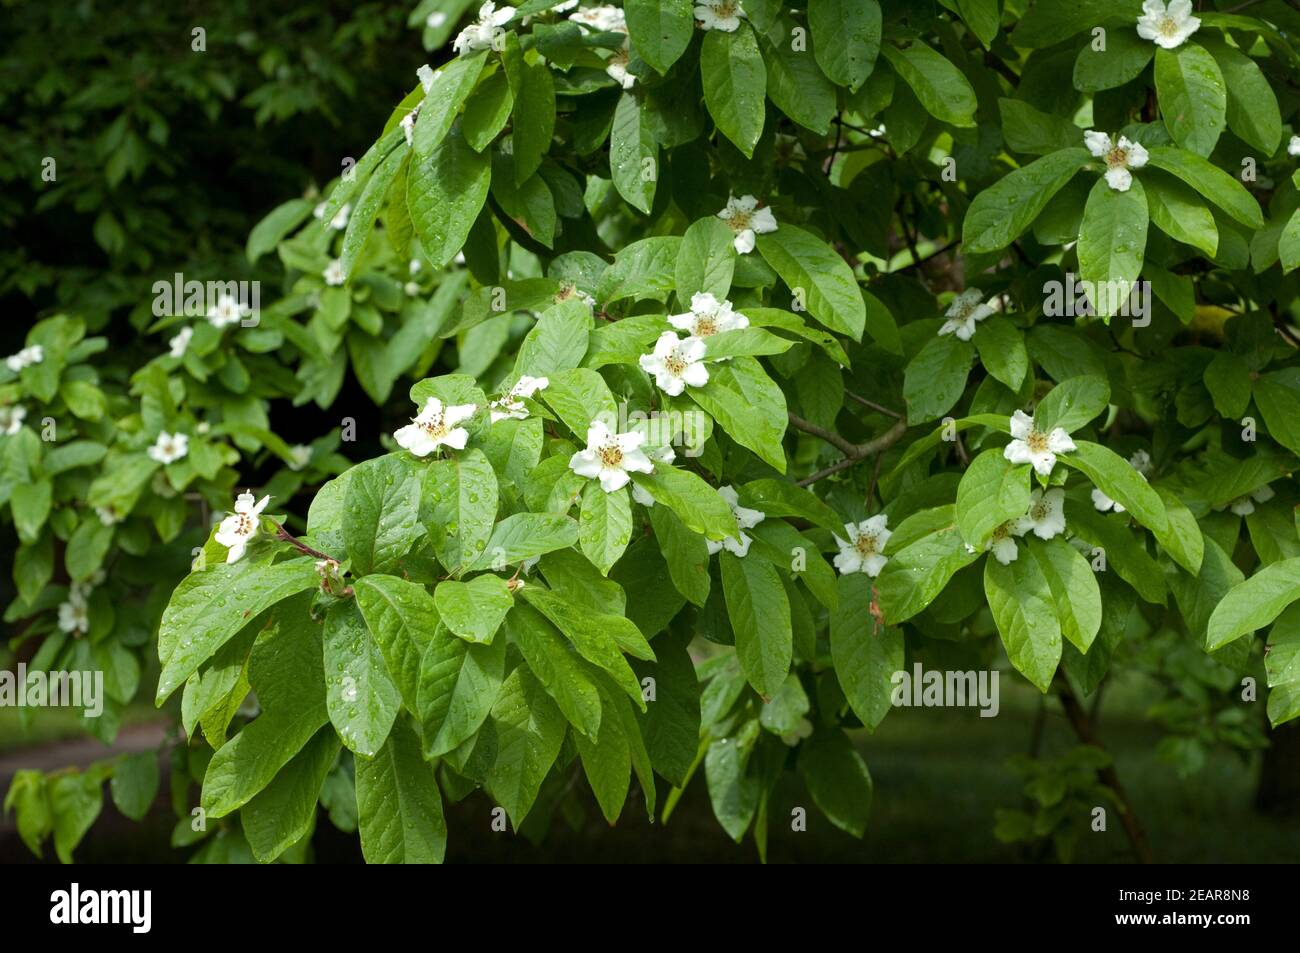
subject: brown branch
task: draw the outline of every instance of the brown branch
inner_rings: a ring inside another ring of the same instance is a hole
[[[864,459],[884,451],[901,439],[907,429],[906,419],[899,419],[889,430],[869,442],[853,445],[835,435],[836,439],[849,445],[851,451],[842,447],[846,455],[843,459],[797,482],[801,486],[807,486],[817,481],[854,465]]]
[[[1121,784],[1114,766],[1111,764],[1098,770],[1098,777],[1102,784],[1111,789],[1121,805],[1120,818],[1138,861],[1145,864],[1153,863],[1153,858],[1146,834],[1136,815],[1131,802]],[[1084,744],[1105,750],[1095,734],[1092,722],[1080,704],[1069,684],[1062,678],[1057,678],[1058,694],[1065,712],[1079,740]]]
[[[289,543],[302,552],[320,559],[329,560],[336,563],[340,562],[333,557],[309,546],[291,534],[280,524],[272,518],[271,523],[277,528],[277,538]]]
[[[788,413],[789,422],[797,429],[819,438],[835,447],[846,455],[853,455],[857,449],[857,445],[834,432],[804,419],[792,413]]]

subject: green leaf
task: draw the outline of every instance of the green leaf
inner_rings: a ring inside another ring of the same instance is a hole
[[[400,707],[400,694],[388,671],[380,650],[366,625],[355,598],[333,605],[326,614],[323,649],[326,678],[326,702],[331,721],[347,749],[365,758],[373,757],[387,738]]]
[[[481,80],[465,102],[464,113],[461,129],[466,140],[476,152],[481,152],[491,144],[504,128],[509,119],[515,101],[506,74],[502,71],[493,71]]]
[[[619,193],[634,207],[647,214],[651,211],[658,179],[658,144],[654,133],[636,97],[631,92],[622,92],[616,109],[610,139],[610,167],[614,184]]]
[[[954,335],[937,335],[928,341],[908,364],[904,374],[903,395],[907,405],[907,420],[911,423],[920,423],[940,418],[953,408],[964,393],[975,350],[970,342],[960,340]]]
[[[974,115],[977,107],[975,92],[962,72],[942,55],[923,43],[915,42],[902,50],[891,43],[883,43],[881,51],[890,64],[911,88],[927,112],[942,122],[961,127],[971,127],[975,125]]]
[[[1188,151],[1166,146],[1154,146],[1149,149],[1149,165],[1170,173],[1191,187],[1238,222],[1251,229],[1258,229],[1264,227],[1264,220],[1257,201],[1235,178],[1198,155]]]
[[[1106,410],[1110,399],[1110,388],[1105,378],[1081,375],[1066,379],[1052,388],[1040,402],[1034,415],[1037,426],[1046,433],[1059,426],[1069,434],[1090,422]]]
[[[873,582],[866,574],[856,573],[838,578],[838,608],[831,613],[829,638],[832,660],[838,680],[850,707],[867,728],[874,731],[892,708],[892,677],[904,667],[904,641],[901,627],[882,625],[872,610]]]
[[[1206,645],[1207,652],[1217,650],[1243,636],[1266,626],[1281,614],[1283,610],[1300,598],[1300,557],[1274,562],[1230,590],[1215,609],[1209,621]]]
[[[543,61],[528,62],[516,52],[514,45],[508,45],[502,58],[514,96],[512,137],[516,184],[522,183],[537,171],[550,148],[556,121],[556,93],[551,67]]]
[[[1157,49],[1155,56],[1155,85],[1165,125],[1175,142],[1185,149],[1204,157],[1209,157],[1226,125],[1227,93],[1224,78],[1214,57],[1197,43],[1185,43],[1173,50]]]
[[[501,569],[556,550],[565,549],[576,544],[579,538],[579,527],[576,521],[562,514],[550,513],[516,513],[496,524],[483,554],[471,569],[478,570],[490,568]]]
[[[1090,159],[1087,149],[1077,147],[1058,150],[1008,174],[992,186],[981,191],[972,202],[963,222],[962,241],[966,253],[990,253],[1004,249],[1031,225],[1054,195],[1059,192]]]
[[[842,533],[844,520],[834,511],[809,490],[787,481],[773,478],[764,478],[751,481],[740,487],[740,494],[743,504],[759,510],[769,516],[799,517],[807,520],[833,533]]]
[[[825,76],[805,49],[793,49],[791,40],[796,23],[786,15],[774,21],[761,42],[767,73],[767,97],[796,124],[825,136],[837,111],[836,88]]]
[[[341,247],[340,260],[345,278],[350,278],[373,229],[375,221],[391,186],[408,153],[405,145],[399,145],[381,164],[367,182],[350,214]]]
[[[591,423],[599,418],[608,421],[617,420],[617,408],[608,386],[598,372],[585,368],[577,368],[572,370],[552,375],[548,387],[539,393],[542,399],[577,437],[584,441]]]
[[[599,693],[608,715],[602,719],[598,738],[589,738],[579,734],[573,737],[582,762],[584,772],[603,815],[608,823],[613,825],[621,813],[630,787],[631,745],[622,718],[618,717],[616,706],[626,707],[626,701],[611,696],[603,690]]]
[[[957,489],[955,509],[958,527],[964,539],[978,550],[982,551],[996,529],[1004,523],[1024,515],[1028,510],[1030,502],[1030,491],[1027,465],[1015,466],[1005,459],[1001,450],[996,448],[984,451],[973,461],[962,476]]]
[[[1002,132],[1008,147],[1015,152],[1037,155],[1046,155],[1060,150],[1077,146],[1083,131],[1067,118],[1038,110],[1028,103],[1017,99],[1001,98],[998,102],[1002,120]]]
[[[372,761],[358,760],[356,764],[356,795],[362,851],[367,863],[441,863],[445,855],[447,834],[440,793],[433,768],[422,758],[418,739],[405,720],[400,719],[383,748]]]
[[[736,650],[748,681],[760,695],[769,696],[777,691],[789,672],[793,654],[793,636],[788,595],[775,568],[767,561],[737,557],[726,550],[719,554],[725,603],[736,637]]]
[[[1081,47],[1075,61],[1073,72],[1074,89],[1089,93],[1118,88],[1137,78],[1150,62],[1156,49],[1153,43],[1138,36],[1135,29],[1106,31],[1104,47],[1098,50],[1092,41]]]
[[[1289,219],[1283,229],[1279,238],[1278,254],[1284,273],[1289,272],[1300,266],[1300,208]]]
[[[499,692],[505,676],[507,640],[501,637],[487,644],[470,642],[455,636],[445,627],[438,627],[430,639],[419,664],[416,709],[422,726],[425,758],[443,757],[475,734],[486,720]]]
[[[1174,239],[1193,246],[1211,257],[1216,254],[1219,241],[1219,231],[1212,212],[1201,200],[1198,195],[1182,182],[1152,170],[1143,175],[1150,219],[1158,228]]]
[[[389,454],[360,464],[353,469],[345,491],[345,505],[342,521],[343,537],[354,573],[361,574],[386,571],[393,568],[423,534],[419,521],[420,481],[418,475],[400,455]]]
[[[486,780],[487,791],[507,812],[516,829],[531,809],[541,785],[560,751],[565,732],[565,721],[559,710],[534,676],[521,665],[507,678],[493,707],[489,722],[496,742],[496,756]]]
[[[420,584],[390,576],[376,574],[359,579],[354,583],[355,597],[368,629],[378,644],[391,677],[409,710],[418,711],[417,701],[422,659],[428,646],[433,639],[438,617],[433,597]]]
[[[731,288],[736,261],[732,232],[726,224],[715,216],[696,220],[687,228],[678,252],[675,271],[676,295],[683,308],[689,307],[692,296],[697,293],[711,293],[720,301],[725,300]]]
[[[305,199],[292,199],[278,206],[269,213],[250,231],[246,246],[245,254],[250,263],[256,262],[258,258],[275,248],[287,235],[293,231],[308,218],[313,208],[313,203]]]
[[[708,548],[701,533],[689,530],[672,509],[666,506],[655,506],[650,509],[649,515],[655,536],[665,560],[674,586],[681,594],[697,606],[703,606],[707,600],[710,587]]]
[[[445,580],[438,584],[434,592],[434,601],[441,620],[453,634],[472,642],[489,644],[514,602],[506,581],[494,575],[484,574],[475,577],[468,582]]]
[[[474,152],[457,129],[452,129],[427,158],[413,157],[407,173],[407,201],[411,219],[425,253],[436,270],[444,267],[462,248],[487,197],[491,176],[490,156]]]
[[[259,636],[251,655],[249,678],[261,706],[261,713],[213,755],[204,774],[201,803],[209,818],[221,818],[244,805],[266,787],[278,773],[328,721],[320,628],[311,620],[306,597],[292,600],[278,617],[276,626]]]
[[[628,29],[635,52],[660,74],[665,74],[686,50],[694,33],[694,24],[691,0],[626,0],[624,8]]]
[[[115,806],[123,815],[137,822],[142,821],[157,797],[160,775],[157,752],[148,751],[126,755],[114,765],[111,783],[111,794]]]
[[[1129,189],[1121,192],[1110,187],[1104,178],[1099,178],[1090,192],[1080,229],[1077,251],[1081,278],[1085,281],[1095,310],[1102,318],[1110,318],[1128,304],[1133,287],[1141,273],[1145,250],[1149,217],[1145,192],[1139,179],[1134,178]]]
[[[448,570],[454,572],[482,562],[489,553],[488,544],[497,510],[498,490],[495,472],[483,451],[470,449],[455,457],[433,462],[425,475],[422,508],[429,510],[429,515],[421,517],[439,560]]]
[[[307,835],[315,820],[318,798],[325,779],[338,755],[340,744],[332,729],[322,727],[261,792],[244,805],[241,811],[241,827],[254,855],[259,862],[270,863]]]
[[[1075,451],[1059,456],[1062,462],[1079,470],[1092,481],[1095,486],[1113,500],[1120,502],[1140,523],[1155,532],[1164,532],[1168,526],[1168,518],[1160,497],[1145,479],[1126,460],[1104,446],[1088,441],[1078,440]]]
[[[992,558],[986,559],[984,580],[987,600],[1011,663],[1043,693],[1047,692],[1062,654],[1062,635],[1052,591],[1037,559],[1025,557],[1004,565]]]
[[[291,595],[316,586],[319,580],[312,558],[296,559],[273,565],[255,562],[247,557],[235,563],[221,563],[186,577],[175,589],[161,620],[158,639],[158,652],[162,665],[156,697],[159,705],[225,643],[241,630],[248,620]]]
[[[1194,576],[1199,573],[1204,553],[1204,538],[1198,523],[1188,507],[1169,489],[1156,485],[1155,489],[1165,507],[1168,523],[1166,531],[1152,531],[1160,546],[1173,557],[1176,562]]]
[[[1101,593],[1092,569],[1086,559],[1075,548],[1060,537],[1044,542],[1026,535],[1024,542],[1028,549],[1030,558],[1036,560],[1049,588],[1062,634],[1081,652],[1086,653],[1100,630],[1102,619]]]
[[[819,734],[799,748],[798,770],[815,804],[836,827],[855,837],[861,838],[865,832],[873,794],[872,779],[865,763],[844,731]]]
[[[881,48],[882,16],[877,0],[809,0],[808,16],[817,64],[832,82],[856,92],[873,71]]]
[[[1300,453],[1300,370],[1293,368],[1284,368],[1261,376],[1253,382],[1253,396],[1272,438],[1294,453]]]
[[[766,69],[753,31],[743,22],[740,28],[730,33],[714,30],[706,32],[701,47],[700,67],[705,103],[718,128],[747,158],[751,158],[764,128],[766,89]]]
[[[1282,136],[1282,124],[1277,99],[1269,82],[1253,59],[1249,56],[1212,35],[1205,35],[1198,38],[1200,45],[1212,54],[1222,74],[1227,93],[1227,125],[1230,130],[1245,142],[1271,157],[1276,152]]]
[[[876,584],[883,623],[897,625],[925,609],[947,585],[953,575],[979,557],[980,551],[969,552],[960,531],[953,525],[949,525],[901,548],[891,555]]]
[[[607,494],[596,481],[589,481],[583,491],[579,525],[579,543],[584,554],[605,576],[623,554],[631,537],[632,527],[631,506],[627,487]]]
[[[653,691],[649,697],[646,712],[637,715],[644,741],[655,770],[677,787],[683,787],[693,769],[700,738],[700,690],[694,664],[683,640],[663,636],[656,641],[657,661],[653,663],[638,660],[632,663],[638,677],[644,685],[648,677],[653,679]]]
[[[782,223],[776,231],[757,236],[757,249],[795,296],[803,300],[809,313],[824,326],[856,341],[861,339],[866,320],[866,308],[852,269],[827,243],[801,228]]]
[[[550,621],[529,605],[519,604],[508,616],[505,624],[511,643],[516,646],[533,673],[556,703],[566,719],[583,735],[589,738],[597,737],[602,721],[602,707],[597,686],[587,668]]]
[[[474,53],[470,55],[454,58],[441,67],[434,75],[433,83],[421,102],[412,135],[413,155],[420,160],[427,159],[445,140],[461,107],[474,89],[488,59],[487,53]]]
[[[633,473],[634,482],[649,493],[659,503],[673,511],[689,530],[717,540],[738,535],[739,529],[729,506],[716,490],[694,473],[661,463],[649,474]]]
[[[1029,359],[1023,333],[1007,319],[1000,316],[992,316],[981,323],[972,339],[977,349],[981,362],[992,377],[1014,390],[1018,391],[1029,369]]]

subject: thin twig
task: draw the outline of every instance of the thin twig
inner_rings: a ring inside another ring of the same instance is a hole
[[[847,453],[843,459],[797,482],[801,486],[807,486],[817,481],[849,467],[868,457],[881,452],[897,442],[907,430],[906,420],[900,418],[889,430],[870,441],[855,446],[852,453]]]
[[[804,419],[792,413],[788,413],[789,422],[797,429],[819,438],[835,447],[847,456],[853,455],[858,449],[857,445],[836,433]]]
[[[850,391],[846,390],[845,396],[873,410],[896,419],[902,419],[903,414],[875,402]]]
[[[336,563],[340,561],[328,555],[309,546],[291,534],[280,524],[276,520],[271,520],[272,524],[276,527],[279,539],[289,543],[302,552],[320,559],[329,560]]]

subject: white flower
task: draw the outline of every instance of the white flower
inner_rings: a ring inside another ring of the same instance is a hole
[[[194,333],[192,326],[185,326],[173,337],[169,341],[169,353],[171,357],[178,358],[182,357],[187,349]]]
[[[1246,495],[1233,500],[1230,505],[1231,512],[1241,516],[1246,516],[1255,512],[1255,503],[1265,503],[1274,498],[1275,492],[1269,487],[1265,485]]]
[[[290,454],[294,460],[288,464],[289,469],[296,472],[305,469],[310,462],[313,454],[311,447],[307,445],[299,444],[290,447]]]
[[[1016,528],[1012,522],[1008,520],[995,529],[985,549],[991,552],[995,559],[1002,565],[1008,565],[1018,559],[1018,548],[1013,534]]]
[[[461,31],[453,43],[453,50],[462,55],[471,51],[492,48],[494,37],[506,23],[512,19],[515,13],[515,8],[511,6],[504,6],[497,11],[493,0],[489,0],[480,7],[478,21]]]
[[[606,73],[622,86],[624,90],[630,89],[634,86],[636,78],[628,69],[630,54],[627,42],[606,61]]]
[[[448,18],[447,14],[441,11],[434,11],[428,15],[425,26],[430,29],[437,29],[445,24]]]
[[[605,5],[596,7],[583,8],[569,16],[569,20],[598,33],[611,32],[628,33],[624,11],[616,7]]]
[[[345,276],[341,260],[338,259],[331,260],[322,274],[327,285],[334,286],[341,286],[345,280]]]
[[[533,397],[535,393],[546,388],[549,384],[549,379],[545,377],[536,378],[524,375],[500,398],[489,403],[491,423],[510,418],[523,420],[528,417],[528,411],[521,399]]]
[[[405,295],[412,297],[418,296],[421,292],[420,286],[417,282],[409,281],[403,286]]]
[[[114,507],[110,505],[103,507],[95,507],[95,512],[103,526],[111,526],[121,522],[123,518]]]
[[[1290,156],[1300,156],[1300,135],[1293,135],[1289,141],[1287,151]]]
[[[706,338],[724,331],[746,328],[749,324],[748,318],[733,311],[731,302],[727,300],[719,302],[712,293],[702,292],[692,296],[689,312],[668,317],[669,323],[674,327],[687,332],[691,337]]]
[[[754,527],[765,519],[765,514],[760,511],[740,506],[738,496],[733,486],[728,485],[719,488],[718,493],[729,505],[741,532],[738,537],[726,537],[720,541],[706,539],[706,546],[710,555],[716,554],[723,548],[738,557],[744,557],[750,548],[751,538],[743,530]]]
[[[394,437],[398,444],[418,457],[424,457],[443,445],[459,450],[464,449],[468,436],[467,430],[457,425],[473,416],[477,408],[474,404],[445,406],[437,397],[428,397],[424,406],[412,423],[395,430]]]
[[[725,221],[735,234],[734,247],[739,254],[748,254],[754,250],[756,234],[763,234],[777,231],[778,225],[771,210],[767,207],[759,208],[757,199],[751,195],[745,195],[738,198],[733,196],[729,197],[725,208],[717,213],[717,217]]]
[[[423,89],[426,94],[430,92],[436,80],[441,74],[441,70],[433,70],[427,63],[417,68],[417,76]]]
[[[205,435],[209,433],[211,425],[208,421],[204,420],[196,424],[196,432],[201,435]]]
[[[423,265],[421,260],[417,258],[412,258],[409,263],[408,270],[411,275],[417,275],[422,269]]]
[[[27,412],[23,406],[15,405],[11,407],[0,407],[0,433],[7,435],[16,434],[21,428]]]
[[[247,544],[259,533],[260,515],[270,500],[268,495],[255,503],[251,492],[246,491],[237,497],[233,513],[222,520],[214,537],[217,542],[228,547],[227,563],[233,563],[243,556]]]
[[[171,434],[165,431],[161,431],[152,446],[148,448],[147,453],[150,458],[164,465],[172,463],[185,457],[188,451],[188,435],[181,433]]]
[[[1192,15],[1192,5],[1190,0],[1170,0],[1167,5],[1161,0],[1145,0],[1142,7],[1143,11],[1137,22],[1137,32],[1141,38],[1153,41],[1162,48],[1173,49],[1185,42],[1200,26],[1200,19]]]
[[[844,575],[861,572],[876,578],[889,560],[881,553],[892,534],[887,528],[887,517],[882,513],[856,524],[845,524],[845,530],[848,537],[847,541],[835,536],[840,551],[833,559],[834,566]]]
[[[88,607],[83,599],[73,600],[71,599],[59,605],[58,614],[58,625],[61,630],[68,633],[83,634],[89,631]]]
[[[1031,531],[1040,538],[1048,541],[1065,531],[1064,502],[1064,489],[1056,488],[1044,492],[1038,488],[1032,491],[1029,509],[1026,514],[1017,520],[1013,530],[1017,536]]]
[[[413,137],[415,124],[418,118],[420,107],[418,103],[409,113],[400,120],[399,124],[402,129],[407,145],[409,146],[413,145]]]
[[[328,201],[322,201],[317,204],[313,210],[313,217],[319,220],[323,218],[324,214],[328,204]]]
[[[947,319],[938,332],[940,336],[953,334],[962,341],[969,341],[975,332],[977,323],[985,319],[995,312],[989,304],[983,302],[983,296],[980,290],[972,288],[965,291],[953,299],[945,314]]]
[[[1147,150],[1140,144],[1133,142],[1121,135],[1117,143],[1106,133],[1089,130],[1084,133],[1085,143],[1090,153],[1095,157],[1104,159],[1107,167],[1104,177],[1111,188],[1118,191],[1128,191],[1132,183],[1132,176],[1128,169],[1140,169],[1146,165],[1149,157]]]
[[[345,203],[339,210],[331,221],[330,226],[332,229],[341,231],[346,228],[349,219],[351,208],[350,203]]]
[[[43,345],[33,345],[24,348],[15,354],[6,358],[6,364],[11,371],[18,373],[26,367],[41,363],[43,359]]]
[[[580,476],[587,478],[598,478],[602,489],[608,493],[620,489],[629,482],[628,472],[653,473],[653,463],[641,448],[646,436],[638,431],[614,435],[602,421],[593,421],[590,426],[587,435],[587,448],[571,455],[569,467]]]
[[[738,0],[698,0],[693,10],[694,17],[705,30],[717,30],[725,32],[733,32],[737,30],[741,20],[747,17]]]
[[[1120,503],[1112,499],[1099,489],[1095,488],[1091,492],[1091,498],[1094,506],[1098,511],[1105,512],[1113,509],[1114,512],[1119,513],[1125,512],[1125,507]]]
[[[796,727],[780,736],[783,743],[790,747],[796,747],[802,741],[810,737],[814,732],[814,727],[812,723],[809,719],[801,717],[796,725]]]
[[[1144,449],[1139,449],[1132,454],[1129,460],[1130,465],[1142,475],[1145,477],[1149,476],[1152,466],[1151,458],[1148,452]]]
[[[1056,427],[1048,435],[1037,429],[1033,418],[1018,409],[1010,419],[1010,429],[1013,439],[1004,450],[1004,458],[1015,464],[1031,463],[1039,475],[1046,476],[1050,474],[1058,454],[1076,450],[1075,444],[1062,428]]]
[[[206,316],[208,321],[215,327],[219,329],[229,325],[238,324],[245,317],[251,314],[251,309],[240,303],[238,299],[228,294],[222,294],[215,303],[208,310]]]
[[[704,341],[695,337],[679,339],[673,331],[664,331],[655,344],[653,352],[640,357],[640,366],[649,373],[654,375],[658,386],[663,392],[671,396],[679,396],[686,386],[703,387],[709,380],[708,370],[701,362],[707,350]]]

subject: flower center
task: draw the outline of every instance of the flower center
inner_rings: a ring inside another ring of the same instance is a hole
[[[694,333],[698,337],[705,337],[714,335],[718,331],[716,321],[711,315],[697,315],[695,323]]]
[[[738,4],[733,0],[721,0],[714,4],[714,9],[715,15],[721,18],[730,17],[735,15]]]
[[[1043,453],[1048,451],[1048,439],[1047,435],[1035,429],[1030,431],[1025,440],[1027,445],[1032,452],[1037,453]]]
[[[617,468],[621,467],[623,457],[623,453],[617,443],[610,443],[603,445],[597,452],[597,453],[603,465],[608,468]]]
[[[251,535],[254,530],[253,521],[248,514],[237,514],[237,523],[234,531],[239,535]]]
[[[664,358],[664,363],[668,370],[675,376],[680,376],[686,369],[687,363],[675,349]]]
[[[447,428],[444,422],[442,414],[427,422],[416,422],[431,438],[438,439],[444,436],[447,432]]]
[[[1128,150],[1116,146],[1109,151],[1106,156],[1106,163],[1109,168],[1122,168],[1126,166],[1128,159]]]
[[[1178,33],[1179,28],[1177,23],[1172,17],[1166,16],[1161,21],[1159,27],[1159,32],[1166,37],[1175,37]]]
[[[878,549],[877,540],[876,536],[872,534],[863,534],[858,537],[854,544],[854,548],[859,555],[865,558],[876,553]]]
[[[1050,510],[1046,503],[1040,501],[1031,508],[1030,514],[1032,519],[1036,522],[1040,522],[1046,519],[1049,514]]]
[[[750,227],[751,213],[741,209],[734,209],[728,218],[727,223],[732,230],[738,232],[743,231]]]
[[[1009,521],[1001,524],[994,530],[991,538],[991,542],[996,542],[1006,538],[1010,534],[1012,523]]]

